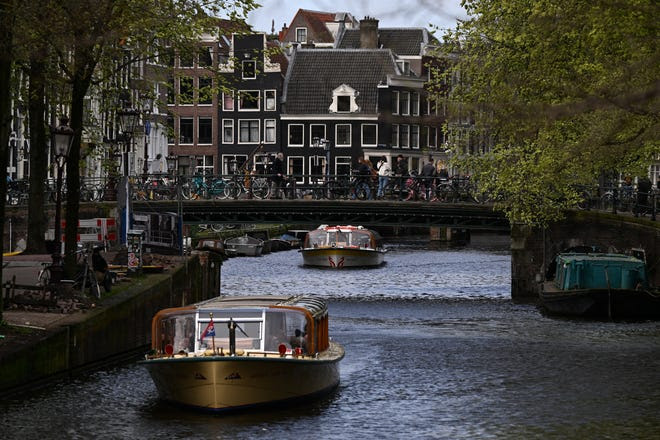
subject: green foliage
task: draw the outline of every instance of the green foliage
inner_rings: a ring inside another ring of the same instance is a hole
[[[542,225],[561,217],[565,209],[573,207],[579,200],[575,186],[593,183],[601,174],[611,171],[635,175],[645,175],[649,165],[660,155],[660,141],[658,135],[660,81],[658,77],[660,54],[657,47],[660,4],[653,0],[464,0],[463,5],[471,17],[446,34],[444,52],[456,57],[450,68],[433,82],[437,91],[441,82],[451,78],[453,87],[448,97],[452,109],[466,112],[475,123],[470,129],[472,138],[485,133],[495,141],[484,157],[470,157],[454,142],[453,148],[458,164],[471,170],[486,192],[497,195],[498,207],[506,212],[511,221]]]

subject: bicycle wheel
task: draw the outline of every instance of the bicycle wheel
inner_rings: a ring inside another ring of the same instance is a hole
[[[213,231],[216,232],[220,232],[224,229],[224,225],[222,224],[211,224],[210,226]]]
[[[268,182],[264,179],[259,178],[254,180],[252,184],[252,195],[257,199],[264,199],[268,197],[270,190],[268,184]]]
[[[358,200],[367,200],[368,188],[367,184],[363,182],[363,183],[358,184],[358,185],[355,190],[355,193]]]
[[[242,190],[240,186],[237,182],[231,181],[232,182],[227,182],[224,188],[223,192],[225,197],[228,198],[232,198],[237,199],[240,195]]]

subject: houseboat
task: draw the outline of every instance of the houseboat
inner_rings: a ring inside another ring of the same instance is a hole
[[[301,251],[304,265],[339,269],[349,267],[377,266],[383,263],[386,250],[382,245],[382,239],[378,233],[360,226],[335,226],[321,225],[317,229],[307,232]]]
[[[152,320],[152,350],[141,363],[149,372],[162,399],[191,408],[217,412],[292,402],[321,395],[334,389],[339,384],[339,362],[344,356],[344,348],[330,339],[328,333],[328,311],[326,303],[320,299],[303,296],[245,296],[215,298],[191,306],[161,310]]]
[[[653,319],[660,318],[660,294],[657,289],[652,289],[648,282],[645,262],[637,257],[622,254],[600,253],[561,253],[555,259],[555,268],[554,279],[544,283],[540,295],[541,306],[550,314],[599,318],[620,319],[636,318]]]

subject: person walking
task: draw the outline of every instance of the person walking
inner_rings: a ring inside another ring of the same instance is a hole
[[[384,190],[388,183],[390,175],[392,171],[390,165],[388,164],[387,157],[385,157],[377,163],[378,176],[378,180],[377,199],[382,199],[384,195]]]
[[[372,198],[371,190],[370,186],[370,182],[372,174],[372,168],[368,162],[363,156],[359,156],[357,160],[357,173],[356,178],[355,193],[352,195],[352,199],[359,198],[358,194],[358,190],[362,189],[364,190],[365,198],[371,200]]]
[[[271,194],[269,198],[279,198],[281,188],[284,177],[284,171],[283,152],[278,152],[272,164],[272,174],[271,178],[273,183],[273,188]]]

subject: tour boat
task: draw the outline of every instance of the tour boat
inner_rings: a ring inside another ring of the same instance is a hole
[[[162,399],[191,408],[217,412],[292,402],[319,396],[334,389],[339,384],[339,362],[344,356],[344,348],[330,339],[328,333],[328,311],[326,303],[319,299],[306,296],[244,296],[240,297],[219,297],[185,307],[166,309],[157,313],[152,322],[152,350],[141,363],[149,372]]]
[[[263,248],[263,240],[246,235],[225,240],[225,251],[227,255],[236,256],[261,256]]]
[[[660,319],[660,292],[651,288],[648,283],[645,263],[640,259],[629,255],[605,253],[564,253],[557,255],[554,280],[544,282],[540,296],[541,306],[550,314],[616,319],[639,318]]]
[[[334,268],[338,269],[348,267],[377,266],[383,263],[386,250],[382,246],[382,239],[378,233],[360,226],[335,226],[321,225],[317,229],[307,232],[301,251],[304,265]]]

